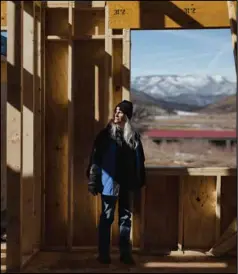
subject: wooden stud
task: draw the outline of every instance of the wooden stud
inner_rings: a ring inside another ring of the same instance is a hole
[[[41,39],[40,44],[40,62],[41,66],[40,70],[41,80],[40,78],[41,96],[41,160],[41,213],[41,246],[42,248],[45,244],[45,234],[46,236],[45,229],[45,179],[46,181],[45,174],[45,70],[46,66],[45,57],[45,21],[46,23],[45,8],[46,4],[44,1],[41,5],[40,18],[40,35]]]
[[[84,36],[84,35],[88,36],[95,35],[95,36],[100,35],[104,35],[105,33],[105,11],[103,10],[97,10],[95,11],[94,9],[88,10],[78,10],[76,7],[75,15],[76,13],[75,20],[75,36]],[[78,1],[76,6],[79,4]]]
[[[7,164],[7,213],[8,217],[7,234],[7,259],[6,257],[7,272],[15,271],[19,272],[22,260],[22,182],[21,178],[22,162],[22,123],[21,119],[22,103],[22,63],[23,47],[22,43],[23,29],[22,21],[23,13],[22,1],[7,1],[8,27],[7,52],[7,73],[8,77],[7,86]],[[11,124],[13,120],[15,124]]]
[[[66,9],[59,8],[57,9],[46,8],[46,22],[47,22],[45,26],[46,35],[55,35],[63,37],[68,37],[69,35],[68,15],[68,8]]]
[[[128,29],[123,29],[123,51],[122,70],[122,84],[123,82],[122,89],[122,99],[125,100],[130,100],[130,78],[131,70],[130,72],[131,67],[130,63],[131,45],[130,30]]]
[[[76,8],[82,10],[89,10],[104,9],[105,3],[107,1],[77,1],[80,3],[78,3],[75,1],[47,1],[47,7],[50,8],[68,8],[68,4],[72,5],[73,8]]]
[[[221,176],[217,176],[216,179],[216,240],[218,240],[220,236],[221,224]]]
[[[99,83],[99,68],[96,64],[94,67],[94,71],[95,83],[94,82],[95,88],[94,87],[95,91],[95,101],[94,106],[95,120],[99,122],[100,120],[100,106],[99,101],[100,103]]]
[[[1,1],[1,30],[6,30],[7,28],[7,1]]]
[[[227,1],[228,13],[229,18],[230,22],[230,26],[232,38],[232,45],[234,56],[235,62],[235,66],[236,72],[237,74],[237,4],[235,4],[235,1]]]
[[[41,240],[41,212],[42,208],[41,199],[42,192],[41,167],[41,155],[42,146],[41,141],[42,143],[41,134],[41,106],[42,108],[41,99],[41,39],[41,5],[34,4],[34,76],[33,80],[34,90],[34,174],[35,182],[34,186],[33,211],[32,213],[34,218],[35,232],[34,236],[35,240],[34,246],[39,249]]]
[[[72,37],[74,33],[74,11],[71,1],[69,3],[68,16],[69,30],[68,53],[68,143],[69,141],[68,148],[68,247],[70,251],[72,249],[73,231],[73,194],[73,162],[74,164],[73,157],[73,138],[74,134],[73,127],[74,122],[73,121],[74,116],[73,113],[73,98],[72,94],[73,82],[73,74],[74,76],[73,67],[73,44]]]
[[[1,58],[1,133],[2,131],[1,138],[1,212],[6,212],[7,200],[6,202],[7,196],[7,178],[6,174],[7,170],[6,155],[6,127],[6,123],[7,115],[6,117],[7,107],[7,65],[6,58]],[[1,220],[4,222],[5,224],[5,220]],[[6,225],[1,224],[4,226]]]
[[[45,196],[45,235],[47,244],[67,247],[68,237],[68,229],[67,225],[68,217],[68,148],[69,143],[68,134],[68,57],[68,42],[59,43],[54,41],[47,41],[45,55],[45,133]],[[68,15],[68,9],[47,9],[46,26],[46,31],[47,35],[63,35],[68,36],[69,32]]]
[[[141,193],[141,216],[140,233],[140,251],[142,251],[143,253],[144,247],[144,239],[145,223],[145,214],[146,196],[147,187],[146,186],[142,188]]]
[[[34,56],[34,35],[33,1],[23,1],[23,70],[22,81],[23,92],[22,96],[23,101],[22,118],[22,182],[22,190],[23,198],[22,202],[23,214],[22,218],[23,222],[22,224],[23,228],[22,237],[22,249],[23,255],[29,255],[32,253],[32,249],[34,229],[33,210],[35,181],[34,178],[34,103],[33,84],[34,62],[33,64]]]
[[[88,181],[85,175],[93,143],[95,136],[102,128],[104,113],[104,80],[104,62],[105,50],[103,41],[96,40],[94,41],[75,41],[74,52],[74,81],[73,98],[75,107],[74,116],[74,190],[74,231],[73,244],[74,246],[89,245],[95,245],[97,238],[96,227],[97,213],[95,212],[96,206],[96,198],[89,194],[87,185]],[[95,89],[97,83],[95,81],[95,70],[99,72],[99,79],[103,80],[97,84],[100,85]],[[99,107],[95,106],[95,91],[97,93],[97,88],[99,93]],[[100,121],[96,121],[95,110],[99,109],[99,115]]]
[[[113,65],[112,63],[113,69],[113,109],[122,99],[122,40],[115,40],[114,38],[113,43]]]
[[[179,251],[183,251],[184,241],[184,203],[183,199],[184,195],[184,177],[182,176],[180,176],[179,187],[180,187],[179,192],[179,209],[178,214],[179,218],[178,231],[178,249]]]
[[[106,125],[109,119],[110,120],[111,119],[113,112],[113,89],[112,68],[112,53],[113,55],[112,48],[112,29],[109,28],[108,6],[108,2],[105,8],[105,111],[104,124]]]
[[[46,105],[45,130],[45,144],[46,148],[45,163],[45,171],[46,179],[45,183],[46,205],[46,218],[45,223],[46,231],[46,240],[48,244],[59,246],[67,246],[68,230],[67,226],[68,214],[68,129],[68,68],[68,43],[47,42],[46,59],[46,92],[45,101]],[[60,77],[55,76],[60,75]]]

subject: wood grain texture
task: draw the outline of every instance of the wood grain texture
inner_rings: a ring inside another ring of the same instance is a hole
[[[165,29],[194,29],[218,27],[225,28],[229,27],[229,21],[226,1],[114,1],[108,2],[109,8],[109,27],[115,29]],[[219,16],[215,15],[219,14]]]
[[[47,245],[60,246],[65,246],[67,237],[67,226],[66,226],[68,210],[67,206],[68,202],[68,118],[68,96],[67,92],[68,76],[68,44],[64,42],[60,43],[54,42],[48,42],[46,46],[46,68],[45,108],[45,236]]]
[[[51,9],[47,8],[49,9],[46,9],[46,20],[45,24],[46,28],[46,35],[53,35],[64,36],[68,36],[69,32],[68,17],[68,9],[57,8]]]
[[[7,255],[6,262],[8,270],[16,270],[18,272],[21,265],[22,257],[21,241],[22,239],[22,182],[21,178],[22,160],[21,161],[22,153],[22,121],[21,117],[22,101],[22,57],[23,59],[22,42],[23,33],[22,24],[22,2],[18,1],[7,1],[7,12],[9,17],[8,22],[8,32],[7,55],[7,74],[8,78],[7,85],[7,136],[7,205],[8,227],[7,225]]]
[[[113,109],[122,99],[122,41],[120,40],[113,40]]]
[[[235,217],[237,217],[237,178],[235,177],[228,177],[222,176],[221,179],[221,195],[220,199],[221,215],[221,234],[225,232],[225,231],[228,227]]]
[[[199,249],[203,249],[210,248],[214,244],[215,240],[216,216],[216,177],[199,177],[201,176],[189,177],[188,176],[184,178],[184,191],[183,195],[184,203],[184,249],[190,249],[194,248]]]
[[[23,100],[22,119],[23,125],[22,129],[23,133],[22,148],[23,149],[22,156],[22,196],[22,234],[22,249],[23,255],[28,255],[32,253],[33,243],[35,242],[34,235],[35,226],[34,225],[34,216],[33,212],[34,204],[34,190],[35,186],[34,169],[34,91],[33,87],[34,61],[34,45],[33,40],[34,28],[33,5],[33,1],[23,2],[23,76],[22,80],[23,80],[22,86],[23,90]]]
[[[171,176],[167,177],[163,176],[157,176],[152,173],[147,173],[147,186],[146,191],[145,214],[145,220],[144,235],[140,235],[144,238],[144,248],[148,251],[154,249],[168,248],[171,249],[177,249],[178,233],[178,201],[179,181],[179,177],[175,176]]]
[[[98,208],[97,199],[88,193],[88,180],[86,177],[86,170],[88,165],[94,139],[96,135],[103,127],[104,95],[104,81],[98,81],[98,108],[99,121],[95,119],[95,81],[98,77],[97,75],[95,79],[95,71],[99,72],[99,79],[104,79],[104,42],[97,40],[92,40],[88,41],[75,41],[74,48],[74,81],[73,90],[74,118],[74,186],[73,190],[74,194],[73,237],[73,245],[76,246],[95,245],[97,241],[97,234],[96,227],[98,215],[101,210],[96,211],[96,208]],[[98,69],[94,70],[96,66]]]
[[[90,35],[101,35],[105,34],[105,14],[103,10],[75,10],[75,36]]]
[[[7,1],[1,1],[1,28],[6,27],[7,25]]]
[[[1,133],[2,131],[1,140],[1,212],[5,211],[6,210],[7,200],[6,201],[7,195],[7,190],[6,179],[7,181],[6,172],[6,166],[7,168],[6,161],[6,127],[7,127],[6,123],[7,115],[6,117],[7,110],[6,105],[7,107],[7,62],[5,61],[1,61]]]

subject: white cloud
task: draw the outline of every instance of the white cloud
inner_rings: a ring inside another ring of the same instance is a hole
[[[219,60],[222,56],[223,55],[229,51],[231,50],[231,46],[229,42],[228,44],[227,42],[223,44],[221,49],[217,52],[215,54],[211,61],[208,64],[207,69],[208,71],[214,69],[216,66]]]

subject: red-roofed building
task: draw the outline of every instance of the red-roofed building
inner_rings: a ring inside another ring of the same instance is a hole
[[[214,142],[225,142],[228,146],[232,144],[233,143],[237,142],[237,134],[235,130],[170,130],[158,129],[155,129],[144,132],[144,134],[152,139],[157,142],[159,141],[166,140],[175,141],[183,139],[199,139],[206,140]]]

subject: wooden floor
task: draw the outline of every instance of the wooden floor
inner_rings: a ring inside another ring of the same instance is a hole
[[[53,252],[39,252],[25,268],[22,273],[66,273],[125,273],[129,272],[138,273],[211,273],[236,273],[236,257],[218,258],[204,256],[202,253],[188,251],[183,255],[176,252],[165,256],[149,256],[134,254],[134,258],[136,262],[136,266],[130,267],[126,266],[119,262],[119,255],[115,251],[112,255],[112,264],[108,266],[100,265],[96,260],[96,254],[92,252],[75,252],[71,253]]]

